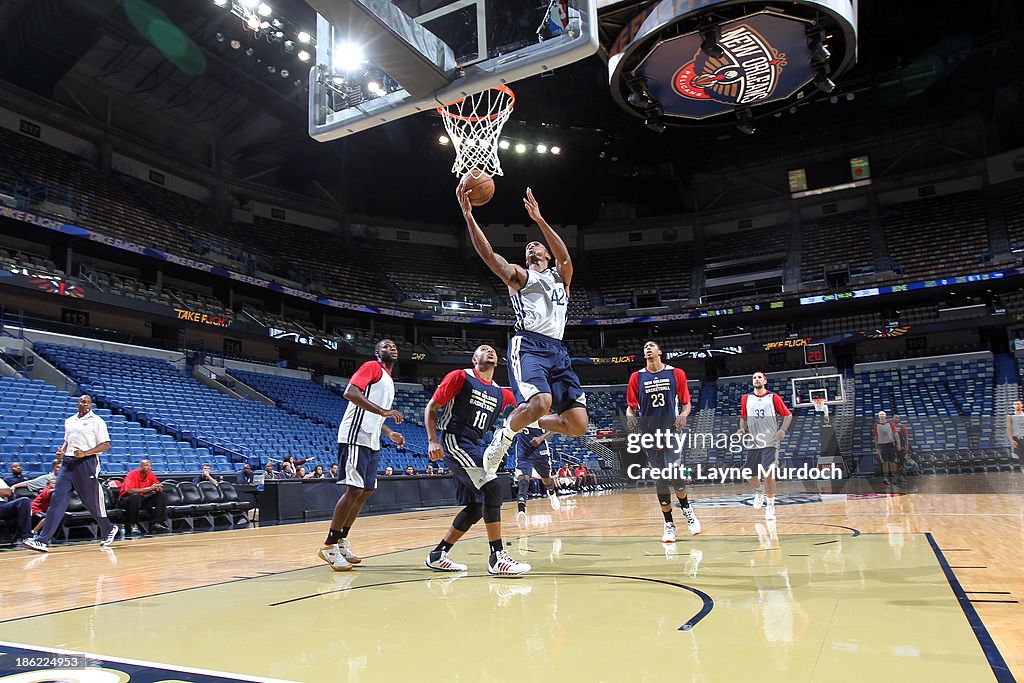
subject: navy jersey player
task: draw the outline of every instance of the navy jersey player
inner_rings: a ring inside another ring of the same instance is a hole
[[[691,411],[690,397],[685,371],[663,363],[661,347],[654,341],[647,341],[642,349],[647,365],[631,375],[627,389],[627,416],[632,430],[639,426],[644,433],[656,433],[681,432]],[[677,537],[673,519],[669,480],[657,479],[656,490],[664,517],[663,543],[674,543]],[[700,534],[701,526],[689,502],[684,482],[681,478],[671,482],[686,519],[689,532],[693,535]],[[676,461],[666,449],[647,449],[647,455],[651,468],[662,469]]]
[[[506,408],[516,404],[511,392],[496,385],[492,379],[498,358],[494,348],[482,344],[473,355],[473,368],[451,371],[439,385],[425,408],[424,423],[428,438],[428,457],[435,462],[443,460],[455,479],[458,503],[464,507],[457,514],[445,536],[425,560],[426,566],[437,571],[455,572],[467,570],[466,565],[454,562],[449,553],[454,544],[480,519],[484,519],[490,550],[487,571],[493,575],[518,575],[530,571],[530,565],[513,559],[503,547],[500,516],[502,500],[501,484],[497,479],[485,477],[483,465],[483,438]]]
[[[536,241],[526,244],[526,268],[510,263],[495,252],[474,219],[466,183],[460,183],[457,194],[473,246],[484,262],[506,284],[516,316],[516,331],[509,344],[508,355],[510,381],[518,406],[504,426],[495,436],[485,454],[485,466],[488,476],[493,476],[518,432],[536,421],[541,429],[573,437],[582,436],[586,431],[589,421],[584,394],[562,340],[573,273],[573,265],[565,243],[543,218],[537,201],[529,187],[524,202],[528,215],[536,222],[551,249]]]
[[[363,560],[350,549],[348,534],[363,505],[375,490],[380,461],[380,441],[382,433],[400,448],[404,446],[404,436],[383,423],[389,418],[397,425],[403,421],[402,413],[392,408],[395,395],[395,388],[391,375],[399,353],[396,343],[389,339],[381,339],[375,346],[375,359],[364,363],[351,378],[344,392],[344,398],[349,402],[338,429],[338,457],[339,473],[338,482],[346,485],[345,492],[336,504],[326,539],[317,554],[336,571],[348,571]]]
[[[119,526],[110,522],[107,516],[104,495],[99,478],[100,468],[99,454],[108,451],[111,444],[108,430],[104,421],[92,411],[93,403],[89,395],[83,394],[77,402],[77,414],[65,419],[65,438],[56,456],[63,461],[57,474],[49,508],[42,529],[36,538],[24,539],[23,544],[28,548],[41,552],[47,552],[49,542],[58,529],[71,499],[72,491],[76,492],[86,508],[100,526],[100,546],[107,546],[114,542],[120,530]]]
[[[553,432],[543,430],[534,424],[520,431],[515,437],[513,451],[516,461],[515,469],[518,485],[517,506],[518,504],[517,521],[523,527],[526,522],[526,502],[530,481],[533,476],[538,477],[544,485],[551,507],[556,510],[560,508],[556,484],[551,475],[552,469],[552,457],[550,447],[547,441]]]

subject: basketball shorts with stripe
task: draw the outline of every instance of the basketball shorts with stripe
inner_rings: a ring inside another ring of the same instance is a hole
[[[510,385],[518,403],[523,403],[539,393],[549,393],[552,397],[551,412],[557,414],[578,406],[586,407],[586,398],[565,347],[560,341],[533,333],[521,332],[513,336],[509,344],[508,355]]]
[[[444,464],[450,471],[456,483],[456,498],[459,505],[483,504],[484,499],[483,495],[477,487],[475,481],[483,470],[483,446],[481,442],[477,442],[455,434],[444,432],[441,437],[441,442],[445,452]]]
[[[380,451],[371,449],[365,446],[342,443],[338,443],[338,462],[339,466],[338,483],[343,483],[348,486],[371,490],[375,490],[377,486],[377,476],[380,460]]]

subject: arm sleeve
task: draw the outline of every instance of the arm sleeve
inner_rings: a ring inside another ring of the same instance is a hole
[[[465,372],[462,370],[456,370],[447,374],[432,396],[434,403],[440,406],[445,405],[455,397],[463,387],[465,380]]]
[[[365,392],[368,386],[372,383],[380,380],[383,374],[383,370],[381,364],[375,361],[366,361],[357,371],[348,382],[356,387]]]
[[[788,408],[780,395],[774,392],[773,397],[773,402],[776,414],[783,417],[787,417],[791,415],[791,411]]]
[[[97,423],[98,423],[95,429],[97,441],[97,445],[110,441],[110,438],[107,426],[104,420],[98,418]]]
[[[635,371],[630,377],[627,388],[627,394],[626,401],[628,406],[637,409],[639,406],[638,396],[639,390],[639,373]]]
[[[508,389],[502,388],[503,401],[502,410],[509,406],[515,407],[518,404],[512,391]]]
[[[748,394],[744,394],[741,398],[741,418],[748,418],[747,411],[747,402]]]
[[[674,374],[677,385],[677,394],[681,405],[686,405],[690,403],[691,399],[685,372],[681,369],[675,367]]]

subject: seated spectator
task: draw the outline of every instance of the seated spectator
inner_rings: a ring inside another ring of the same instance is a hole
[[[5,479],[10,486],[26,481],[27,479],[24,475],[22,466],[20,462],[15,462],[10,464],[10,475]]]
[[[429,477],[435,476],[435,473],[433,464],[428,464],[425,471],[425,475]]]
[[[567,489],[572,489],[575,479],[573,473],[568,464],[563,463],[563,464],[558,471],[558,484],[560,488]]]
[[[390,465],[385,468],[384,472],[384,476],[393,476],[394,474],[394,468]]]
[[[218,483],[211,473],[211,464],[203,464],[202,467],[201,473],[193,479],[193,484],[198,484],[204,481],[208,481],[216,485]]]
[[[32,537],[30,502],[26,497],[11,499],[13,491],[4,480],[0,478],[0,520],[11,524],[14,528],[13,534],[15,545],[19,545],[25,540]]]
[[[410,476],[416,476],[416,473],[413,467],[410,465],[405,468],[405,475]]]
[[[278,479],[288,479],[295,478],[296,471],[294,466],[291,461],[285,460],[280,467]]]
[[[303,465],[298,465],[295,470],[294,478],[301,479],[309,478],[309,474],[306,471]]]
[[[148,459],[142,459],[138,469],[128,472],[121,486],[118,506],[125,511],[125,536],[131,536],[133,527],[138,526],[140,510],[144,507],[149,509],[153,522],[153,530],[161,532],[169,531],[167,526],[166,497],[163,491],[163,486],[152,472],[152,462]],[[204,474],[209,475],[209,465],[204,465]],[[212,481],[212,477],[206,480]]]
[[[47,486],[49,482],[54,480],[61,467],[61,459],[54,459],[51,464],[51,472],[37,477],[20,482],[11,486],[12,490],[23,488],[34,494],[38,494]]]
[[[305,476],[305,478],[314,479],[321,479],[326,477],[324,470],[322,465],[316,465],[313,471]]]
[[[264,471],[265,476],[265,480],[273,480],[278,478],[277,474],[272,463],[268,462],[265,466]]]
[[[597,484],[596,475],[589,473],[585,466],[581,463],[574,469],[574,477],[576,486],[578,490],[582,490],[584,488],[591,488],[596,487]]]
[[[441,476],[449,474],[448,470],[446,470],[441,462],[436,463],[436,475]]]
[[[38,534],[45,520],[46,511],[48,510],[52,493],[55,485],[55,480],[51,480],[48,484],[46,488],[31,500],[30,509],[34,526],[32,530],[33,534]]]
[[[243,469],[236,475],[236,484],[243,485],[252,485],[254,482],[254,474],[250,465],[247,463],[243,465]]]
[[[333,463],[329,469],[329,477],[334,480],[338,480],[339,467],[337,463]]]

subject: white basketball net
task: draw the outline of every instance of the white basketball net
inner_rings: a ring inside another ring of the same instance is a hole
[[[461,177],[471,170],[482,171],[492,176],[503,175],[498,155],[500,135],[514,108],[515,96],[511,89],[502,85],[467,97],[451,104],[437,108],[444,122],[448,136],[456,152],[456,158],[451,170],[456,176]]]

